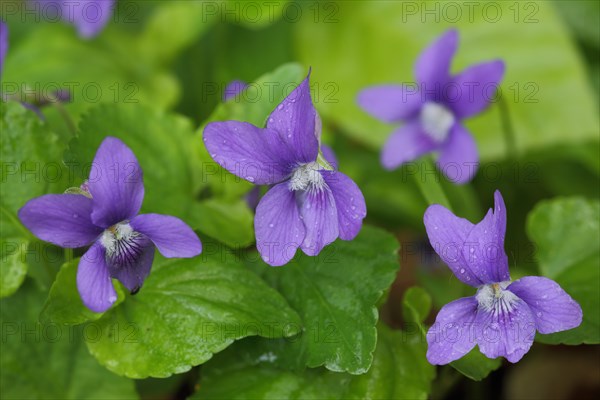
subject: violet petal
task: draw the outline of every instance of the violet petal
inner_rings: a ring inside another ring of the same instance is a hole
[[[270,115],[267,120],[267,128],[271,129],[277,132],[281,141],[287,146],[287,151],[293,155],[296,162],[305,163],[315,161],[317,157],[319,144],[316,134],[316,111],[313,105],[310,92],[309,79],[310,73],[296,89],[295,89],[280,103]]]
[[[408,123],[394,131],[387,140],[383,148],[381,155],[381,160],[383,167],[389,170],[394,169],[403,164],[415,160],[424,154],[433,150],[438,146],[427,135],[423,133],[419,122],[416,120]]]
[[[165,257],[169,258],[176,257],[186,258],[193,257],[201,253],[202,249],[201,241],[191,228],[184,222],[178,218],[172,216],[157,214],[143,214],[135,217],[129,222],[134,231],[141,233],[148,237],[156,246],[161,254]]]
[[[249,123],[234,121],[208,123],[204,130],[204,143],[211,157],[220,165],[231,173],[256,184],[267,185],[280,182],[289,175],[295,164],[294,156],[276,132],[270,129],[261,129]]]
[[[576,302],[561,288],[559,284],[548,278],[535,276],[528,276],[520,279],[510,284],[507,289],[515,294],[527,304],[533,313],[537,330],[543,334],[548,334],[575,328],[581,324],[583,315],[580,305]]]
[[[453,57],[458,45],[458,32],[454,29],[450,29],[439,37],[424,50],[420,54],[415,65],[415,74],[417,81],[421,86],[421,91],[428,93],[434,91],[441,91],[448,82],[450,77],[450,67]]]
[[[344,174],[337,171],[321,171],[326,183],[332,191],[335,201],[337,211],[339,228],[339,237],[344,240],[352,240],[357,236],[362,226],[362,222],[365,217],[367,212],[365,200],[361,191],[354,181]]]
[[[75,26],[80,36],[84,38],[91,38],[97,36],[105,27],[111,18],[115,2],[115,0],[80,0],[76,2],[68,1],[61,1],[62,5],[62,18]]]
[[[300,206],[300,214],[305,225],[306,233],[304,240],[301,245],[301,249],[309,256],[316,256],[328,244],[332,243],[339,236],[338,218],[338,214],[334,197],[330,188],[326,186],[319,188],[311,188],[307,190],[296,192],[297,199]]]
[[[422,104],[421,93],[415,88],[398,85],[380,85],[366,88],[359,93],[357,99],[358,105],[369,114],[378,119],[385,122],[398,122],[409,118],[417,114]]]
[[[40,239],[65,248],[77,248],[87,245],[96,239],[101,234],[102,229],[94,225],[91,220],[92,206],[92,200],[82,195],[72,194],[49,194],[29,200],[18,212],[19,219],[34,235]]]
[[[472,136],[460,122],[456,122],[451,129],[448,139],[442,146],[440,150],[440,155],[436,163],[438,167],[447,178],[451,181],[458,184],[463,184],[469,182],[476,174],[479,164],[479,158],[476,144]]]
[[[8,49],[9,44],[8,39],[9,34],[7,25],[2,21],[0,19],[0,75],[2,74],[4,62]]]
[[[532,312],[527,304],[520,299],[516,299],[511,305],[509,311],[505,308],[500,310],[492,310],[488,311],[480,307],[475,318],[475,327],[477,342],[482,353],[489,358],[505,357],[510,362],[515,363],[519,361],[532,345],[535,335],[535,321]]]
[[[463,254],[463,249],[465,245],[465,241],[474,226],[470,221],[456,216],[450,211],[441,205],[434,204],[427,208],[424,217],[424,223],[431,245],[435,251],[448,266],[459,280],[468,285],[476,287],[483,283],[475,273],[470,268],[464,259]]]
[[[448,89],[448,101],[446,102],[451,108],[458,119],[469,117],[479,113],[485,109],[494,98],[496,89],[500,83],[503,77],[505,68],[503,60],[496,60],[471,66],[456,76],[452,80],[452,84]],[[450,93],[454,90],[459,92],[455,93]]]
[[[246,88],[249,86],[246,82],[239,80],[233,80],[226,86],[223,92],[223,101],[226,101],[232,98],[234,98]]]
[[[155,247],[148,237],[142,234],[138,234],[135,238],[121,243],[117,251],[111,256],[107,255],[106,259],[109,273],[111,277],[117,279],[134,295],[142,286],[144,281],[149,274],[153,263],[155,252]]]
[[[466,297],[454,301],[443,306],[436,317],[435,323],[430,328],[427,333],[428,348],[426,356],[430,364],[439,365],[447,364],[460,358],[469,352],[476,345],[474,322],[476,316],[478,304],[474,297]]]
[[[85,306],[95,312],[103,312],[110,308],[117,299],[117,295],[113,286],[106,263],[105,256],[105,250],[99,242],[95,242],[90,248],[81,258],[79,264],[76,278],[78,291]]]
[[[138,213],[141,207],[144,196],[143,173],[133,152],[119,139],[112,137],[106,137],[97,150],[92,166],[88,182],[89,191],[93,199],[92,221],[97,225],[105,228],[122,221],[130,219]]]
[[[496,283],[510,280],[510,276],[508,268],[508,259],[504,249],[504,244],[506,228],[506,209],[502,196],[498,190],[494,195],[495,203],[494,210],[490,209],[484,219],[473,227],[466,239],[463,248],[463,256],[472,272],[476,275],[479,280],[485,284],[490,283]]]
[[[272,187],[261,199],[256,209],[255,224],[255,232],[257,247],[264,261],[271,266],[280,266],[285,264],[293,258],[297,249],[304,240],[306,232],[297,206],[294,192],[289,189],[288,182],[283,182]]]

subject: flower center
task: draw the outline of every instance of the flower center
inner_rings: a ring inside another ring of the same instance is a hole
[[[310,162],[299,166],[295,169],[291,176],[289,185],[291,190],[295,191],[300,190],[313,189],[319,189],[323,187],[325,183],[320,171],[323,168],[316,162]]]
[[[430,136],[435,141],[438,143],[445,141],[448,135],[450,129],[455,122],[455,118],[451,111],[439,103],[431,102],[426,102],[421,109],[420,116],[421,123],[426,134]]]
[[[108,228],[103,232],[101,239],[101,243],[106,250],[106,254],[109,259],[119,261],[123,261],[122,258],[128,259],[139,254],[141,249],[140,243],[142,236],[138,233],[134,231],[127,221],[123,221]]]
[[[502,312],[508,312],[512,311],[514,303],[518,300],[517,296],[508,290],[504,290],[510,285],[510,281],[504,281],[504,282],[489,284],[480,287],[476,295],[476,300],[478,301],[479,307],[486,311],[499,313]]]

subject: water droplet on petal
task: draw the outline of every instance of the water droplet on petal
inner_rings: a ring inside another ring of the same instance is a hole
[[[274,226],[273,222],[272,224],[271,222],[269,225],[270,228],[273,228]]]
[[[461,268],[460,273],[465,273],[465,269],[463,268]]]

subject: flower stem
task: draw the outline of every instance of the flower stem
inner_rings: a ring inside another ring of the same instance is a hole
[[[507,159],[513,159],[517,157],[517,150],[515,133],[514,128],[511,121],[507,103],[504,97],[500,96],[498,104],[500,113],[502,129],[504,136],[506,146],[507,154]]]
[[[64,250],[65,262],[67,263],[73,260],[73,249],[69,248],[64,248]]]
[[[52,101],[51,103],[52,105],[58,112],[61,116],[73,136],[76,136],[77,132],[76,126],[75,125],[69,114],[63,104],[59,101]]]
[[[433,161],[428,156],[421,159],[422,171],[435,171],[435,174],[421,173],[420,176],[415,176],[417,185],[426,201],[430,204],[439,204],[452,211],[452,208],[443,188],[442,188],[439,174],[436,170]]]

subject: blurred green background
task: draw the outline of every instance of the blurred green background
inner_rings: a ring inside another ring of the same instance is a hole
[[[147,194],[144,209],[180,216],[201,232],[231,246],[253,246],[252,212],[242,199],[251,186],[234,180],[213,179],[206,167],[211,161],[201,144],[201,127],[211,120],[242,119],[260,124],[294,82],[300,82],[310,66],[313,100],[324,122],[324,140],[335,149],[341,169],[357,182],[367,199],[368,223],[390,230],[401,243],[400,259],[401,271],[380,310],[381,319],[393,328],[406,328],[407,318],[401,303],[408,287],[420,285],[430,293],[434,308],[424,316],[430,324],[440,306],[460,296],[472,294],[434,257],[425,236],[421,218],[428,203],[419,189],[425,163],[388,173],[380,166],[378,152],[393,126],[382,124],[357,108],[357,91],[372,84],[413,82],[413,63],[420,50],[449,27],[457,27],[461,41],[451,71],[488,59],[502,58],[508,67],[496,103],[466,124],[476,139],[483,164],[471,185],[455,186],[439,177],[455,213],[475,221],[492,205],[492,192],[500,189],[508,208],[507,252],[513,277],[542,273],[559,281],[582,305],[590,320],[586,328],[595,341],[579,335],[541,339],[545,343],[598,343],[600,293],[600,287],[597,235],[600,163],[600,130],[598,114],[600,87],[600,1],[441,2],[401,1],[117,1],[113,19],[97,38],[83,41],[70,25],[37,17],[22,2],[2,0],[1,17],[10,27],[10,45],[2,76],[1,93],[24,99],[59,88],[71,88],[71,102],[42,109],[49,129],[57,135],[59,160],[90,161],[103,136],[124,132],[145,169],[146,184],[155,193]],[[598,345],[554,346],[537,343],[523,361],[515,365],[494,363],[481,377],[493,372],[483,381],[472,381],[450,368],[440,368],[428,395],[433,398],[593,398],[600,393],[600,349]],[[166,379],[136,380],[135,388],[143,399],[183,398],[196,390],[201,367]],[[222,89],[234,79],[261,83],[230,104],[222,105]],[[120,398],[122,393],[134,393],[132,383],[106,372],[110,393],[99,391],[97,398]],[[31,262],[23,292],[33,280],[47,289],[54,279]],[[55,186],[78,185],[81,177],[76,174]],[[75,368],[99,368],[90,356]],[[78,128],[79,140],[71,141],[74,131],[64,111]],[[168,161],[155,168],[144,167],[157,160]],[[37,381],[37,371],[19,371]],[[52,385],[52,376],[40,386]],[[590,220],[597,225],[585,231]],[[3,135],[13,126],[3,125]]]

